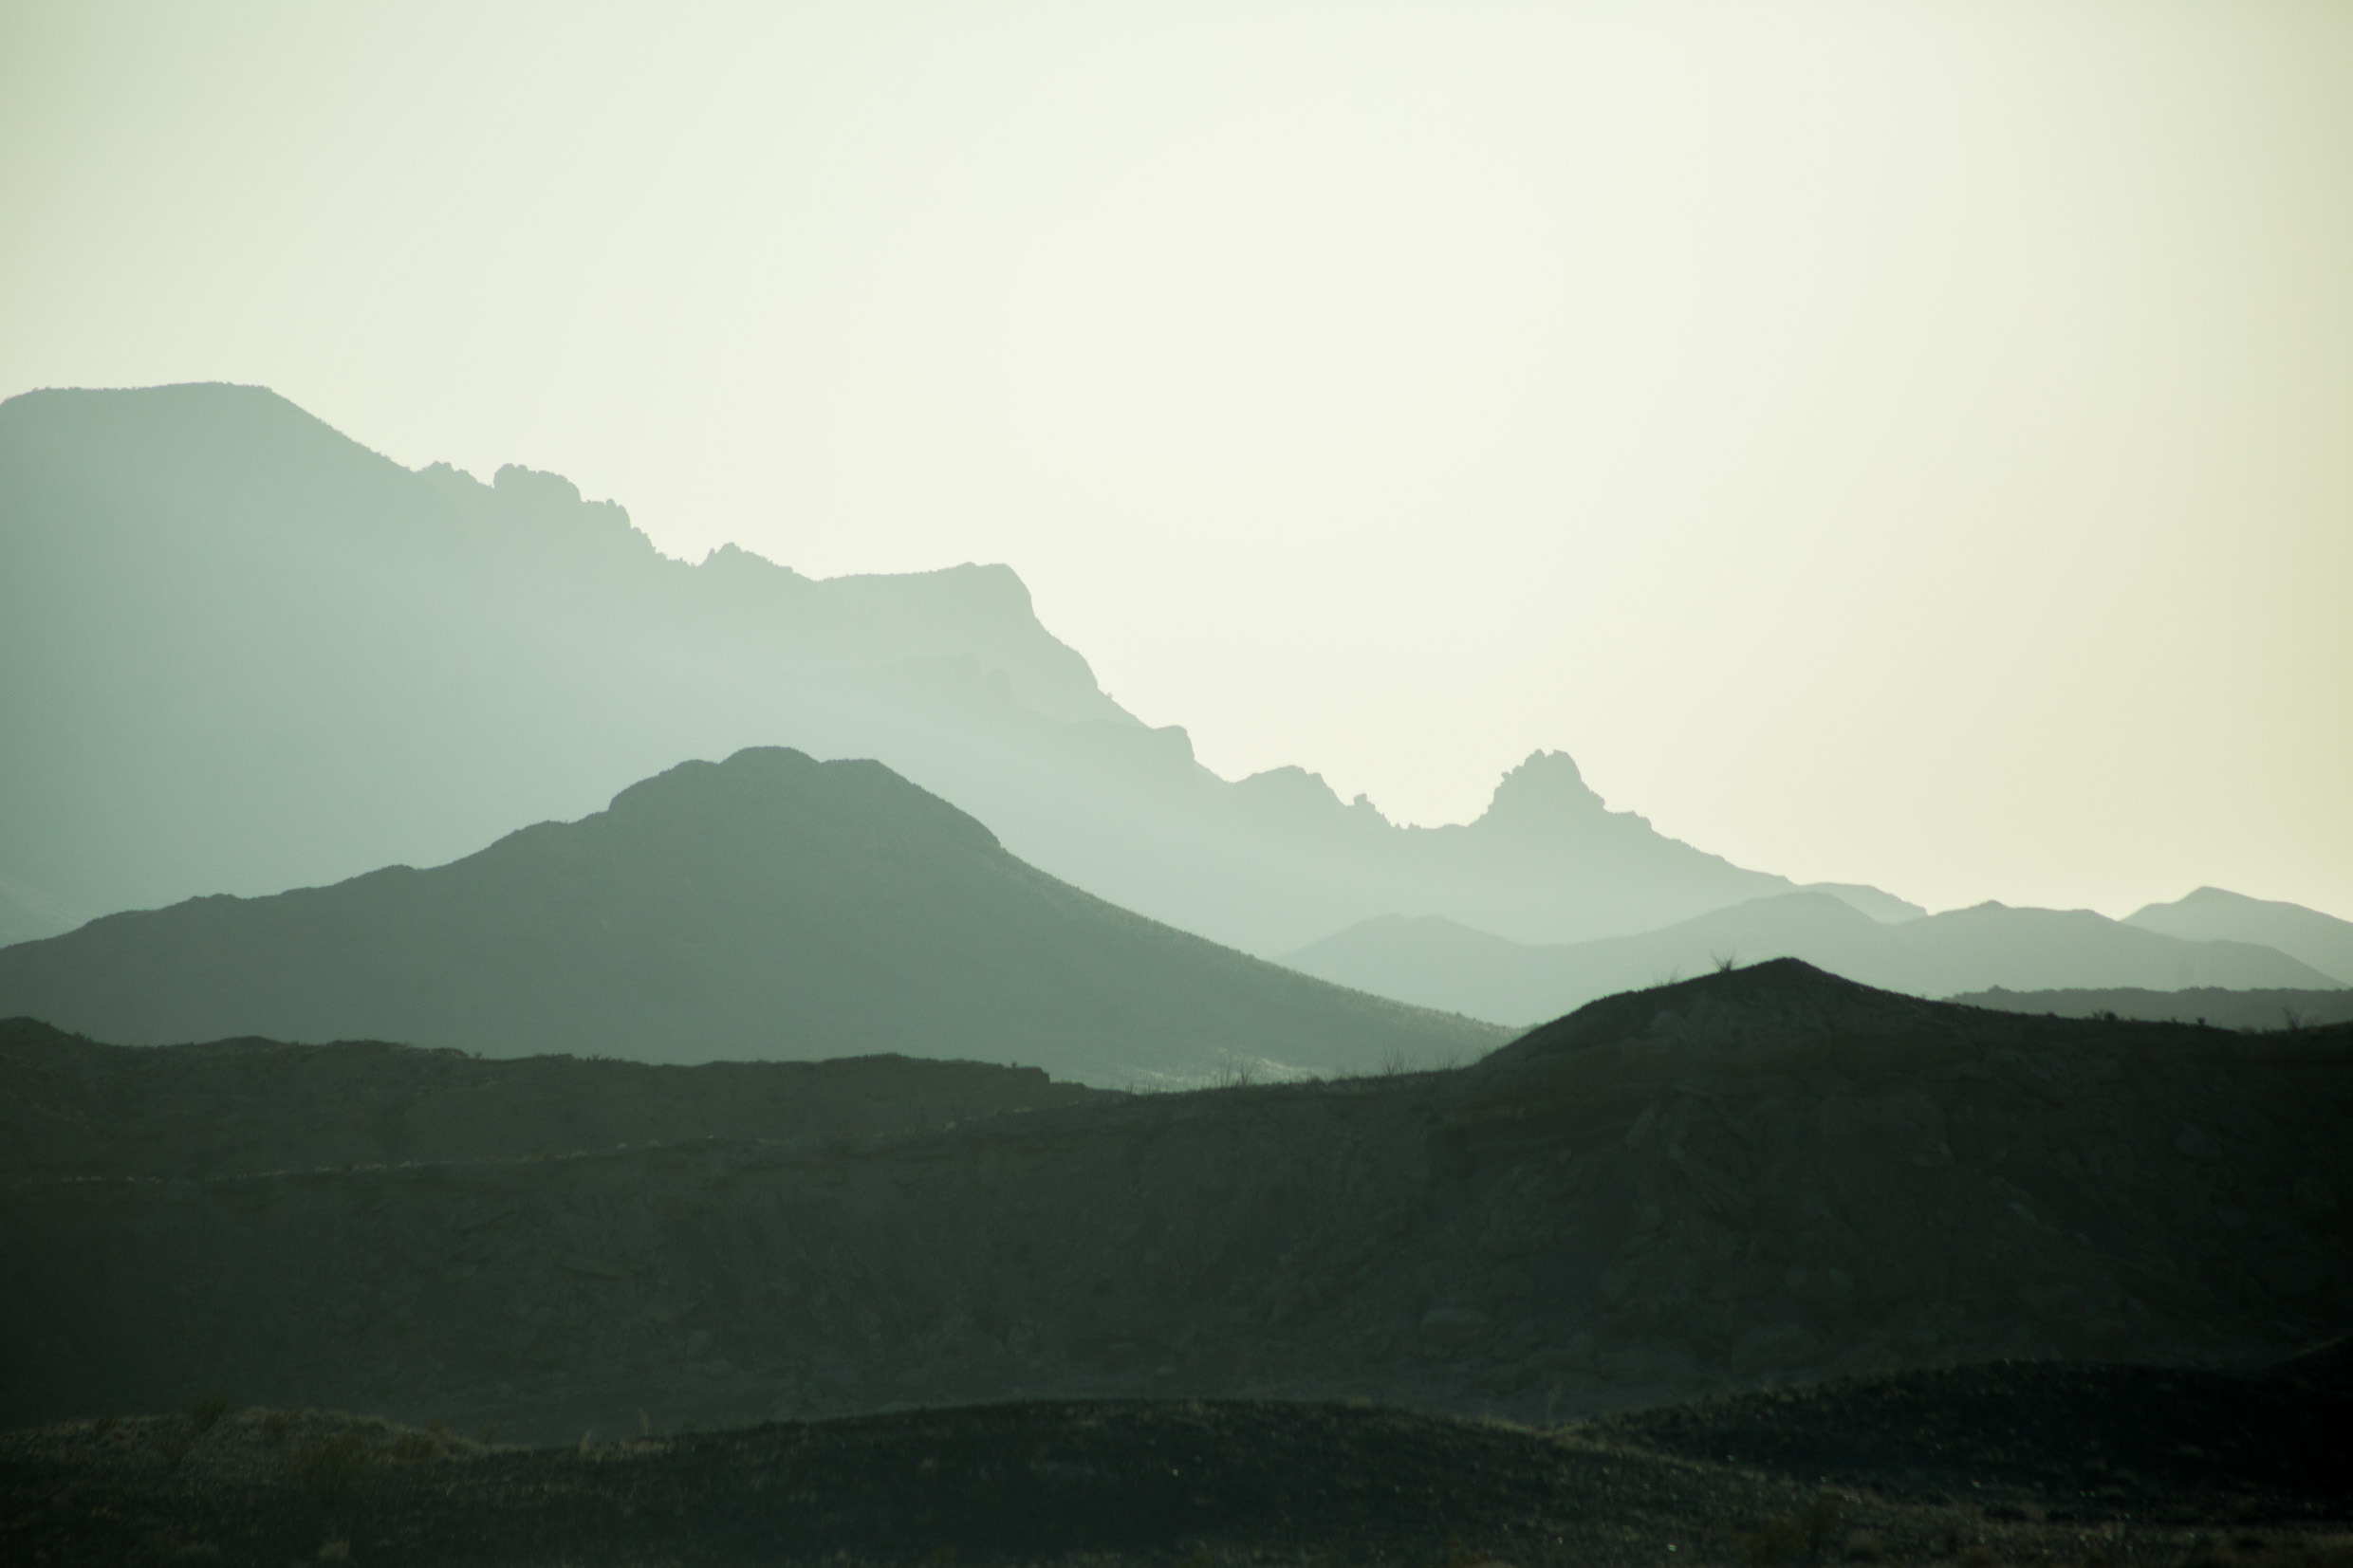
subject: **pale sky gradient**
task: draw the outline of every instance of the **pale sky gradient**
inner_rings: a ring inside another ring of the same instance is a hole
[[[1004,560],[1117,698],[1231,776],[1295,761],[1406,821],[1464,820],[1530,748],[1567,749],[1613,804],[1759,870],[1875,883],[1938,908],[1990,898],[2123,912],[2204,883],[2353,913],[2353,4],[2051,0],[1826,4],[849,4],[792,7],[40,5],[0,9],[0,391],[213,378],[267,384],[401,463],[532,464],[621,501],[664,550],[692,558],[729,539],[816,576]]]

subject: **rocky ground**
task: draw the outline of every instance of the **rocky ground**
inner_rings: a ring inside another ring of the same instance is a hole
[[[1812,1389],[1724,1398],[1547,1430],[1334,1405],[1222,1402],[1017,1403],[516,1450],[456,1434],[327,1413],[198,1407],[181,1415],[79,1423],[0,1435],[0,1556],[12,1563],[723,1564],[751,1563],[1422,1564],[1877,1562],[2237,1564],[2342,1568],[2353,1561],[2353,1494],[2343,1436],[2353,1401],[2343,1353],[2260,1374],[2187,1374],[2172,1369],[2021,1363],[1842,1380]]]
[[[528,1067],[546,1078],[504,1092],[513,1104],[579,1104],[580,1145],[563,1150],[542,1116],[508,1157],[485,1157],[502,1095],[468,1090],[445,1156],[417,1133],[408,1163],[282,1169],[265,1147],[248,1174],[127,1175],[16,1169],[0,1193],[0,1244],[18,1286],[0,1295],[0,1422],[21,1425],[196,1403],[358,1409],[542,1441],[1009,1399],[1175,1397],[1346,1399],[1533,1422],[1833,1374],[2029,1356],[2239,1366],[2328,1337],[2353,1321],[2345,1194],[2353,1194],[2353,1028],[2253,1036],[2191,1026],[2023,1017],[1896,998],[1782,962],[1601,1002],[1461,1071],[1154,1096],[1079,1093],[982,1068],[957,1111],[907,1089],[958,1070],[909,1061],[837,1065],[899,1119],[837,1103],[822,1134],[788,1111],[740,1116],[724,1138],[676,1138],[691,1119],[620,1063],[427,1063],[436,1074]],[[280,1051],[239,1125],[259,1130],[329,1056]],[[152,1098],[136,1125],[167,1171],[192,1144]],[[387,1088],[375,1106],[383,1125],[431,1126]],[[204,1053],[155,1052],[157,1068],[201,1078]],[[754,1069],[708,1112],[760,1102]],[[184,1080],[174,1093],[204,1118],[222,1097]],[[261,1059],[229,1050],[214,1060],[249,1076]],[[616,1146],[657,1122],[672,1142]]]

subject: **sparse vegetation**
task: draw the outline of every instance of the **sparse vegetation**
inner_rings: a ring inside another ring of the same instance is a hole
[[[358,1476],[376,1459],[373,1448],[361,1430],[348,1427],[319,1438],[297,1451],[293,1461],[295,1470],[306,1488],[325,1502],[339,1502],[347,1496]]]
[[[444,1447],[432,1433],[419,1430],[408,1430],[398,1434],[390,1448],[390,1455],[393,1460],[403,1463],[421,1463],[442,1457],[445,1451]]]
[[[2106,1529],[2047,1515],[2000,1476],[2027,1477],[2077,1507],[2085,1496],[2080,1443],[2098,1431],[2128,1436],[2158,1411],[2153,1453],[2261,1408],[2249,1379],[2218,1376],[2196,1391],[2177,1391],[2174,1372],[2145,1371],[2083,1430],[2037,1433],[2013,1405],[1982,1409],[1968,1383],[1908,1377],[1690,1405],[1544,1433],[1504,1421],[1454,1421],[1372,1408],[1174,1400],[913,1411],[802,1427],[715,1433],[693,1443],[595,1439],[417,1473],[406,1460],[445,1448],[437,1434],[330,1412],[302,1411],[300,1458],[241,1471],[234,1445],[215,1445],[163,1487],[143,1454],[91,1441],[85,1425],[0,1434],[0,1494],[39,1455],[40,1505],[9,1517],[18,1558],[120,1568],[157,1560],[157,1542],[197,1541],[190,1561],[346,1561],[320,1543],[358,1542],[351,1559],[407,1561],[821,1561],[854,1568],[973,1560],[1084,1563],[1100,1568],[1336,1568],[1380,1560],[1410,1568],[1494,1568],[1545,1560],[1625,1568],[1745,1560],[1776,1568],[1832,1562],[2174,1568],[2353,1568],[2352,1542],[2312,1511],[2335,1505],[2321,1474],[2286,1503],[2304,1522],[2266,1522],[2275,1474],[2253,1495],[2203,1468],[2161,1485],[2131,1467],[2098,1464]],[[1903,1430],[1966,1430],[1998,1447],[1992,1469],[1980,1452],[1951,1453],[1906,1482],[1993,1499],[1974,1505],[1887,1495],[1867,1481],[1881,1433],[1850,1430],[1863,1406]],[[1845,1447],[1846,1462],[1801,1448],[1718,1461],[1763,1416]],[[2068,1368],[2016,1366],[1982,1373],[2048,1412]],[[1662,1453],[1639,1436],[1690,1425],[1694,1454]],[[2225,1532],[2166,1523],[2178,1511],[2250,1520]],[[157,1436],[193,1430],[176,1415],[142,1421]],[[1837,1490],[1799,1476],[1826,1467]],[[904,1525],[920,1512],[926,1533],[909,1541]],[[2195,1402],[2167,1423],[2174,1392]]]
[[[1838,1498],[1827,1492],[1819,1493],[1804,1510],[1791,1515],[1769,1518],[1753,1530],[1735,1534],[1751,1563],[1774,1564],[1802,1559],[1810,1561],[1820,1560],[1836,1533],[1843,1514]]]

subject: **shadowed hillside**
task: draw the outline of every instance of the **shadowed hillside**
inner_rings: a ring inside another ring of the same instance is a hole
[[[1603,1001],[1455,1072],[1118,1098],[865,1136],[676,1143],[565,1154],[156,1181],[16,1172],[0,1195],[0,1246],[27,1283],[0,1299],[0,1423],[181,1408],[202,1397],[454,1419],[553,1439],[657,1425],[841,1413],[903,1403],[1109,1395],[1345,1397],[1531,1418],[1841,1371],[2054,1356],[2232,1364],[2292,1350],[2351,1322],[2353,1028],[2259,1036],[2186,1026],[2030,1018],[1877,993],[1787,961]],[[255,1068],[237,1052],[173,1063],[157,1052],[112,1070],[172,1072],[193,1117],[211,1102],[189,1076]],[[162,1142],[153,1097],[136,1125]],[[301,1057],[274,1056],[290,1092]]]
[[[391,868],[333,886],[249,900],[221,896],[98,920],[68,935],[0,950],[0,1015],[22,1014],[128,1044],[257,1034],[284,1040],[390,1039],[511,1057],[558,1050],[676,1063],[732,1059],[802,1060],[884,1051],[1031,1064],[1084,1081],[1204,1080],[1226,1069],[1270,1073],[1370,1069],[1390,1059],[1425,1064],[1480,1052],[1502,1031],[1337,988],[1118,910],[1014,859],[980,823],[872,762],[821,763],[773,747],[680,766],[621,792],[607,810],[574,823],[541,823],[440,869]]]
[[[2055,987],[2327,987],[2337,980],[2276,950],[2240,941],[2181,939],[2084,912],[2015,909],[1993,903],[1893,923],[1868,917],[1843,898],[1810,891],[1751,901],[1655,932],[1585,943],[1542,946],[1518,943],[1436,917],[1370,920],[1283,958],[1304,972],[1407,1002],[1510,1024],[1553,1017],[1596,997],[1734,963],[1794,956],[1864,984],[1932,997],[2001,987],[2019,991]]]

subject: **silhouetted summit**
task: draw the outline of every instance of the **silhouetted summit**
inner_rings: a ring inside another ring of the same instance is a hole
[[[1476,1053],[1501,1031],[1372,998],[1299,975],[1124,912],[1047,876],[1007,853],[984,825],[874,762],[818,763],[789,748],[756,748],[717,764],[692,761],[622,791],[604,813],[520,830],[470,858],[432,870],[391,867],[337,885],[255,899],[213,895],[154,912],[107,916],[67,935],[0,950],[0,1015],[20,1013],[130,1044],[252,1034],[290,1040],[389,1039],[510,1055],[557,1051],[661,1061],[836,1057],[880,1051],[1031,1064],[1091,1082],[1207,1078],[1228,1065],[1260,1072],[1357,1068]]]
[[[1484,1064],[1499,1072],[1563,1054],[1640,1040],[1695,1042],[1726,1048],[1767,1042],[1818,1043],[1846,1035],[1902,1035],[1939,1020],[1956,1020],[1966,1009],[1877,989],[1836,976],[1796,958],[1777,958],[1745,968],[1602,998],[1525,1035],[1489,1057]]]
[[[1574,760],[1565,752],[1538,750],[1502,778],[1493,793],[1488,810],[1479,821],[1490,831],[1553,832],[1586,824],[1608,814],[1603,798],[1586,785]]]

